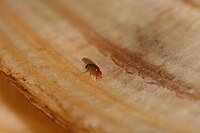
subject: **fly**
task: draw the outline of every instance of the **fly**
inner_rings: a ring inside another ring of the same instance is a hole
[[[95,62],[88,58],[84,57],[83,59],[82,57],[82,61],[86,64],[85,68],[87,69],[86,72],[90,72],[90,76],[91,74],[94,75],[96,77],[96,81],[98,78],[102,78],[102,73],[100,69],[96,64]]]

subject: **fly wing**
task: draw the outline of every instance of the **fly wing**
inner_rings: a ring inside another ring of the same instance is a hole
[[[82,58],[82,61],[86,64],[97,64],[95,62],[90,59],[86,57]]]

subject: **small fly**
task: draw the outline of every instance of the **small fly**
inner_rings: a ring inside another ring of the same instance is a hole
[[[86,72],[88,72],[89,71],[91,76],[91,74],[94,75],[96,77],[96,81],[98,78],[102,78],[101,74],[102,76],[102,72],[101,72],[99,67],[97,66],[95,62],[88,58],[84,57],[83,59],[82,57],[82,61],[86,64],[85,68],[87,69]]]

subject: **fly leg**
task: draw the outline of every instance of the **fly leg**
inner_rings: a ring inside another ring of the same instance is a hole
[[[91,76],[91,72],[90,72],[88,77],[87,80],[89,80]]]
[[[84,73],[88,72],[88,68],[87,70],[82,73]]]
[[[98,78],[98,73],[96,73],[95,75],[96,77],[96,81]],[[101,76],[100,75],[100,77],[101,77]]]
[[[88,69],[82,73],[84,73],[84,74],[88,72],[90,70]],[[91,74],[92,73],[89,73],[89,78],[88,76],[87,80],[90,78]]]
[[[90,71],[89,78],[91,77],[91,73]]]
[[[91,73],[89,73],[89,77],[88,75],[87,80],[89,80],[91,76]],[[86,72],[88,72],[87,70]]]

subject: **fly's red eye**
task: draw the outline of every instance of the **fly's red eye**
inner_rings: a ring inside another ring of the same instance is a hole
[[[95,69],[96,73],[98,70],[99,69]]]

